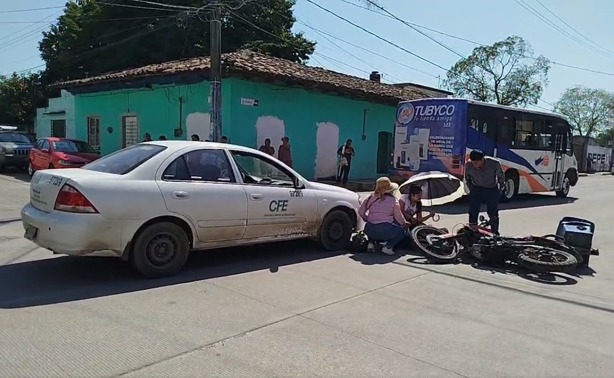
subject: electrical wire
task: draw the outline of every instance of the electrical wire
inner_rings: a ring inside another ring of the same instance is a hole
[[[454,50],[437,40],[407,22],[390,12],[386,9],[375,2],[371,0],[364,0],[368,2],[367,3],[383,12],[383,13],[388,15],[394,19],[404,24],[413,30],[426,37],[437,44],[443,47],[449,51],[453,53],[462,58],[464,58],[463,55]]]
[[[240,22],[264,33],[271,36],[276,38],[283,42],[294,45],[294,46],[299,47],[294,43],[278,35],[264,29],[241,16],[234,12],[230,12],[231,16],[236,19]],[[354,69],[360,72],[367,73],[368,72],[356,67],[321,53],[316,53],[321,57],[328,60]]]
[[[614,55],[605,53],[597,48],[589,45],[560,27],[550,20],[540,12],[529,4],[523,0],[514,0],[515,2],[527,11],[535,16],[542,21],[560,33],[574,41],[580,45],[586,48],[599,54],[609,58],[614,59]]]
[[[65,6],[55,6],[51,7],[33,8],[28,9],[8,10],[4,10],[0,11],[0,14],[15,13],[28,12],[44,10],[65,8],[63,7]]]
[[[410,51],[399,45],[385,38],[384,38],[373,32],[334,12],[323,7],[317,3],[312,0],[306,0],[306,1],[324,11],[365,32],[378,39],[399,49],[419,59],[428,63],[445,71],[449,71],[447,69],[440,65],[430,60]]]
[[[582,37],[587,41],[611,54],[614,54],[614,51],[609,49],[589,38],[568,23],[547,7],[539,0],[535,0],[539,5],[561,22],[577,34]]]
[[[562,63],[557,61],[549,60],[550,64],[567,68],[582,71],[609,76],[614,76],[614,73],[573,65]],[[416,27],[431,31],[439,34],[448,37],[471,43],[475,45],[484,47],[488,45],[479,42],[445,33],[438,30],[419,25],[414,23],[409,23]],[[374,9],[356,4],[348,0],[338,0],[340,1],[361,9],[392,19],[389,15],[384,14]],[[524,58],[535,60],[538,59],[533,57],[528,56],[524,56]]]
[[[416,68],[410,66],[402,62],[392,59],[389,57],[358,45],[344,39],[337,37],[332,34],[312,26],[301,20],[297,19],[297,22],[318,33],[324,35],[344,43],[355,48],[369,53],[382,58],[399,65],[423,74],[429,76],[433,78],[438,79],[439,77],[425,71],[420,70]]]

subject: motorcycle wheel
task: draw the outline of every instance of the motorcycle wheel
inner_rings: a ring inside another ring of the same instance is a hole
[[[522,247],[522,249],[517,256],[517,262],[519,266],[538,273],[565,273],[574,270],[578,264],[578,260],[570,253],[559,249],[534,245],[527,245]]]
[[[578,265],[582,264],[584,259],[582,256],[575,248],[565,244],[563,240],[559,236],[550,234],[551,235],[545,235],[541,237],[534,237],[532,244],[535,244],[539,246],[550,248],[563,251],[568,253],[572,255],[576,258]]]
[[[448,233],[443,230],[427,225],[419,225],[411,230],[411,238],[419,250],[424,253],[427,259],[437,262],[449,263],[455,261],[457,258],[460,250],[458,245],[455,240],[448,240],[432,242],[429,242],[429,236],[444,235]]]

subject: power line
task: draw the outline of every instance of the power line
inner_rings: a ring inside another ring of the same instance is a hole
[[[305,0],[314,5],[324,11],[342,20],[363,31],[375,37],[380,40],[389,44],[397,48],[402,50],[411,55],[432,65],[437,67],[447,72],[447,69],[442,66],[427,59],[421,56],[406,49],[401,46],[382,37],[361,26],[338,14],[323,7],[317,3],[311,0]]]
[[[361,62],[371,68],[381,72],[385,75],[383,76],[388,76],[393,79],[399,82],[403,81],[391,75],[389,75],[375,67],[370,63],[354,54],[341,46],[335,42],[330,38],[329,38],[323,33],[313,28],[314,31],[319,34],[325,39],[335,46],[340,50],[344,52],[348,55]],[[364,72],[366,71],[361,71]]]
[[[457,36],[418,24],[405,21],[406,23],[417,28],[423,29],[429,31],[454,39],[469,43],[476,45],[482,45],[484,44],[469,39]],[[363,5],[357,4],[349,0],[338,0],[349,5],[383,16],[389,18],[394,19],[396,18],[389,15],[379,12],[373,9]]]
[[[12,36],[16,35],[23,31],[25,31],[32,28],[35,25],[30,25],[8,34],[3,37],[0,38],[0,42],[7,39]],[[39,20],[40,22],[44,21],[61,13],[61,11],[57,11]]]
[[[296,46],[296,44],[278,35],[268,31],[255,24],[234,12],[231,12],[231,16],[241,22],[253,28],[262,32],[278,39],[283,42],[285,42]],[[321,53],[314,53],[324,59],[352,68],[360,72],[369,73],[368,71],[365,71],[359,68],[346,63]]]
[[[401,22],[407,26],[408,26],[415,30],[415,28],[410,25],[403,20],[401,19],[384,8],[371,0],[367,0],[368,3],[374,7],[385,13],[389,16],[400,22]],[[538,99],[538,101],[541,101],[547,104],[551,105],[553,104],[548,103],[544,100]],[[361,27],[361,29],[362,29],[366,31],[370,34],[374,34],[373,33]],[[464,55],[458,54],[462,59],[465,59]],[[428,38],[434,40],[432,41],[439,42],[430,37],[429,35]],[[334,12],[326,10],[328,12],[336,15]],[[311,0],[307,0],[308,2],[313,3]],[[445,70],[449,73],[451,71]],[[318,7],[323,8],[319,6],[318,4]],[[540,106],[534,105],[538,107]]]
[[[136,9],[155,10],[160,11],[175,12],[178,10],[176,9],[170,9],[155,7],[148,7],[135,5],[123,4],[115,3],[111,3],[101,0],[99,0],[100,4],[114,7],[129,8]],[[192,8],[195,9],[197,8]]]
[[[614,51],[613,51],[609,49],[589,38],[585,35],[572,26],[556,14],[543,4],[540,0],[536,0],[536,2],[548,12],[565,25],[573,31],[582,37],[589,42],[602,49],[614,55]]]
[[[136,3],[147,4],[145,5],[160,6],[166,8],[170,8],[174,10],[190,10],[194,8],[195,7],[177,5],[171,4],[167,4],[158,2],[143,0],[128,0]]]
[[[582,46],[587,48],[608,58],[613,58],[613,56],[602,51],[590,45],[589,45],[560,27],[546,17],[537,10],[523,0],[513,0],[527,11],[546,23],[548,25],[556,30],[565,36],[571,39]]]
[[[359,49],[397,64],[407,68],[431,77],[436,79],[439,77],[425,71],[420,70],[410,66],[404,63],[390,58],[390,57],[365,48],[361,46],[340,38],[322,30],[314,27],[298,19],[297,18],[297,22],[309,28],[318,33],[322,34],[339,41],[344,43],[357,49]]]
[[[614,73],[584,67],[558,62],[553,60],[549,60],[550,64],[567,68],[582,71],[609,76],[614,76]],[[463,38],[450,35],[446,33],[441,32],[435,29],[428,28],[415,24],[411,24],[414,26],[424,28],[425,30],[429,30],[439,34],[454,38],[480,46],[484,47],[488,45],[482,43]],[[339,0],[341,1],[354,6],[374,13],[385,17],[392,18],[392,17],[377,11],[373,9],[356,4],[353,3],[348,0]],[[533,60],[538,59],[530,56],[522,56],[525,58]]]
[[[465,57],[461,54],[423,32],[416,27],[407,22],[390,12],[386,9],[375,2],[371,0],[366,0],[370,5],[378,9],[391,17],[396,20],[404,24],[413,30],[424,36],[453,53],[462,58]]]
[[[0,11],[0,14],[12,13],[29,12],[36,11],[53,9],[57,9],[64,8],[64,6],[53,6],[53,7],[33,8],[28,9],[10,10],[6,10]]]
[[[152,19],[159,18],[159,16],[150,16],[146,17],[134,17],[120,18],[98,19],[92,20],[88,20],[88,22],[99,22],[122,21],[135,20],[148,19]],[[54,24],[54,21],[0,21],[0,24]]]

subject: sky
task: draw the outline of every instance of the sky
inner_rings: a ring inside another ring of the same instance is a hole
[[[577,85],[614,91],[614,28],[612,24],[614,1],[600,0],[441,0],[432,2],[411,0],[379,0],[379,4],[393,15],[414,26],[414,28],[381,13],[376,8],[362,9],[367,0],[298,0],[294,10],[297,22],[294,29],[303,32],[306,37],[317,42],[316,51],[308,64],[368,79],[370,72],[376,70],[382,73],[384,82],[410,82],[435,87],[445,78],[445,71],[462,57],[468,56],[478,43],[488,45],[512,35],[520,36],[530,43],[536,56],[542,55],[554,62],[549,73],[549,83],[538,106],[549,110],[566,88]],[[9,1],[0,1],[0,74],[45,67],[37,48],[43,32],[62,12],[62,8],[31,11],[25,9],[62,7],[66,0],[31,0]],[[334,14],[340,15],[364,30],[338,18]],[[333,14],[317,7],[314,3],[319,4]],[[574,69],[563,65],[583,68]]]

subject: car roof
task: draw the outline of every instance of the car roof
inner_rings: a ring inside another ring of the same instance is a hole
[[[73,141],[83,141],[78,139],[73,138],[69,138],[51,137],[44,137],[42,138],[38,138],[40,139],[57,142],[58,141],[64,140]]]
[[[173,140],[161,141],[157,141],[141,142],[144,144],[151,144],[163,146],[167,147],[168,151],[172,152],[183,149],[187,147],[219,148],[231,148],[235,150],[247,152],[252,152],[257,150],[252,148],[243,146],[226,143],[209,142],[195,141],[191,141]]]

